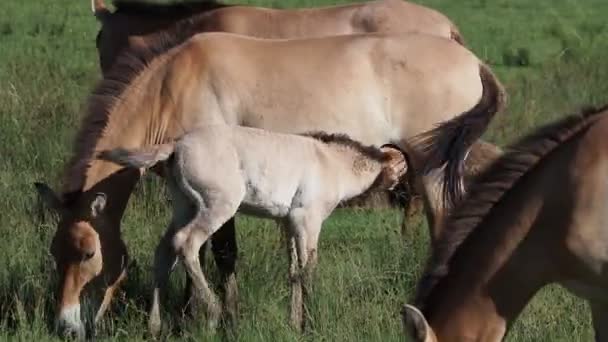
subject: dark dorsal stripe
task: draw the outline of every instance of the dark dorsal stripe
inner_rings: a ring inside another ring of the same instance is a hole
[[[373,146],[365,145],[358,141],[351,138],[345,134],[340,134],[334,133],[332,134],[321,131],[316,131],[312,132],[308,132],[300,135],[313,138],[327,144],[337,144],[345,146],[353,149],[359,152],[363,155],[373,160],[380,161],[384,161],[386,157],[380,149]]]

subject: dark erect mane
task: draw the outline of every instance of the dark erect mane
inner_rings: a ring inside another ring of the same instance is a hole
[[[302,134],[301,135],[313,138],[327,144],[333,143],[349,147],[374,160],[380,161],[384,161],[386,157],[380,149],[373,146],[363,145],[362,143],[351,138],[345,134],[331,134],[321,131],[315,131]]]
[[[415,300],[416,305],[423,310],[429,299],[431,293],[436,286],[446,275],[457,251],[469,237],[480,231],[479,225],[506,193],[510,191],[522,177],[540,163],[548,155],[558,147],[589,127],[596,117],[608,110],[608,105],[598,109],[594,108],[586,108],[580,114],[569,116],[563,119],[540,128],[509,147],[506,153],[475,178],[471,184],[468,195],[453,211],[441,230],[445,232],[440,238],[427,265],[424,275],[419,283]]]
[[[111,110],[134,79],[143,72],[154,59],[187,40],[191,35],[191,25],[187,23],[183,25],[178,25],[174,28],[157,34],[144,45],[125,50],[118,58],[116,62],[103,80],[99,82],[88,99],[86,106],[86,114],[83,119],[73,144],[74,148],[72,156],[66,167],[63,182],[63,195],[80,192],[84,186],[87,169],[94,154],[94,149],[98,140],[102,137],[105,128],[109,121]]]
[[[126,14],[136,16],[155,16],[164,18],[178,16],[188,16],[225,7],[234,6],[214,1],[188,1],[168,3],[155,3],[147,1],[116,0],[114,3],[116,13]]]

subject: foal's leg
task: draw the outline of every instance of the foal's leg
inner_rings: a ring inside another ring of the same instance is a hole
[[[223,301],[229,317],[230,323],[235,324],[237,320],[238,310],[238,289],[236,281],[236,261],[238,251],[236,241],[235,218],[232,217],[217,231],[211,236],[211,239],[206,241],[198,252],[198,256],[201,267],[204,267],[205,261],[205,257],[209,243],[211,241],[211,250],[215,259],[215,262],[219,270],[222,283],[224,299]],[[184,311],[189,314],[190,312],[190,303],[194,295],[191,276],[186,274],[186,287],[184,291]]]
[[[221,314],[222,309],[219,300],[208,284],[200,265],[199,254],[202,245],[223,225],[236,214],[245,192],[244,188],[233,184],[223,183],[224,188],[214,189],[213,196],[201,197],[206,192],[198,189],[206,189],[203,181],[191,178],[190,182],[184,182],[182,188],[197,205],[198,211],[193,220],[176,233],[173,242],[182,255],[184,264],[196,291],[198,305],[201,299],[207,307],[209,327],[215,327]]]
[[[172,244],[172,238],[174,233],[173,224],[167,231],[157,246],[154,258],[154,286],[152,303],[148,325],[150,333],[154,337],[158,335],[161,329],[160,304],[161,291],[164,293],[169,276],[177,261],[177,257]]]
[[[170,275],[177,262],[177,255],[173,240],[177,232],[188,223],[195,214],[192,201],[181,191],[172,177],[167,177],[166,179],[169,190],[171,194],[173,211],[171,222],[159,244],[157,245],[154,258],[154,288],[149,320],[149,329],[152,336],[157,336],[161,329],[160,306],[160,298],[164,291]]]
[[[296,245],[297,243],[295,234],[291,230],[288,234],[287,242],[289,261],[289,282],[291,286],[290,322],[295,329],[302,329],[302,301],[303,303],[302,294],[302,288],[300,274],[299,259]]]
[[[220,273],[224,296],[223,301],[231,323],[236,323],[238,312],[238,289],[235,275],[237,255],[238,251],[237,248],[235,226],[235,218],[232,217],[217,231],[211,237],[211,239],[206,241],[199,251],[199,261],[202,267],[204,266],[205,258],[209,243],[211,242],[211,249],[213,253],[216,264]],[[190,305],[193,295],[192,279],[187,274],[184,297],[184,306],[186,311],[189,312]]]
[[[174,241],[181,252],[186,269],[192,280],[197,296],[197,301],[201,300],[207,305],[208,321],[210,328],[215,328],[220,317],[222,310],[219,299],[210,287],[199,263],[199,250],[201,247],[220,226],[236,213],[236,207],[230,214],[225,217],[217,214],[217,212],[211,209],[206,213],[198,216],[190,224],[177,234]]]
[[[238,290],[235,271],[236,267],[237,254],[238,252],[237,247],[235,225],[235,217],[233,216],[227,222],[222,225],[220,229],[213,234],[211,238],[211,248],[220,273],[224,295],[224,303],[230,323],[236,323],[238,314]]]
[[[608,341],[608,307],[605,303],[601,303],[593,302],[589,301],[590,306],[592,311],[592,316],[596,342],[604,342]]]
[[[189,315],[191,314],[191,304],[194,297],[194,289],[192,285],[192,280],[187,272],[186,275],[186,280],[184,292],[183,311],[184,314]],[[205,242],[199,251],[199,261],[201,265],[201,268],[204,268],[206,255],[208,249],[209,241]]]
[[[310,276],[316,263],[317,257],[316,249],[322,220],[317,219],[317,217],[308,213],[306,209],[295,209],[289,216],[289,231],[290,273],[290,278],[292,286],[291,318],[291,322],[294,327],[299,330],[304,330],[304,303],[308,297]]]

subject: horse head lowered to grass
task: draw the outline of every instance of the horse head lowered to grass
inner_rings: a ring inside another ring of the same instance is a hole
[[[455,208],[443,227],[445,233],[438,241],[417,289],[414,306],[406,305],[403,311],[403,320],[407,333],[416,341],[500,341],[527,304],[540,289],[549,284],[557,283],[589,302],[597,341],[608,341],[608,276],[605,271],[608,266],[608,212],[607,208],[608,184],[608,107],[586,110],[580,115],[573,115],[542,128],[510,147],[508,152],[494,163],[471,184],[468,196]]]

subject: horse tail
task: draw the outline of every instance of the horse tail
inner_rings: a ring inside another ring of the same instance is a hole
[[[462,184],[464,169],[464,162],[473,143],[480,138],[497,112],[502,111],[506,105],[507,99],[506,91],[487,65],[480,63],[479,75],[482,83],[482,95],[478,103],[471,109],[451,119],[440,124],[434,128],[413,138],[413,147],[422,152],[421,169],[423,175],[427,175],[432,171],[445,165],[442,193],[444,203],[449,207],[457,202],[462,198],[464,191]]]
[[[104,0],[91,0],[91,9],[94,15],[98,20],[103,22],[106,16],[110,15],[111,13],[104,3]]]
[[[97,154],[97,159],[113,162],[124,167],[142,169],[148,169],[160,162],[165,161],[173,155],[175,147],[175,142],[171,142],[169,143],[162,144],[131,150],[122,148],[118,148],[110,150],[106,150],[102,151]]]

